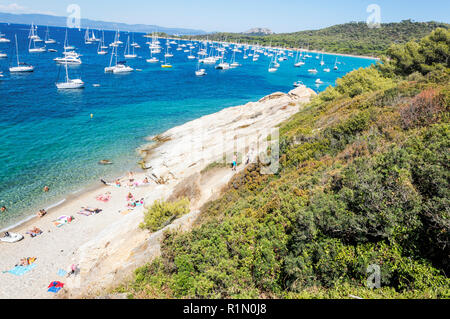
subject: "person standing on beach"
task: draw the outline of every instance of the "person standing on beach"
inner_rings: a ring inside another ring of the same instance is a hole
[[[237,158],[236,153],[233,157],[232,168],[233,171],[236,171],[237,163]]]

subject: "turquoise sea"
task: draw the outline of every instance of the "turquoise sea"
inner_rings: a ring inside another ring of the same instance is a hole
[[[46,208],[83,189],[98,182],[100,178],[113,178],[130,169],[137,169],[138,156],[135,149],[146,142],[145,138],[204,115],[216,112],[224,108],[258,100],[268,94],[278,91],[287,92],[294,88],[292,83],[299,80],[316,91],[321,91],[334,84],[336,79],[355,69],[373,64],[376,60],[338,56],[339,70],[333,71],[336,55],[324,55],[325,66],[321,67],[315,53],[310,53],[313,57],[306,60],[306,65],[299,68],[294,67],[294,57],[282,62],[279,70],[274,73],[267,72],[271,57],[261,55],[257,62],[243,59],[243,53],[236,53],[236,60],[243,65],[234,69],[220,71],[214,69],[214,65],[203,65],[207,73],[204,77],[195,77],[196,61],[187,59],[188,52],[176,51],[176,45],[172,45],[171,52],[175,57],[168,59],[174,68],[164,69],[158,64],[147,63],[150,53],[143,34],[134,33],[134,39],[142,48],[136,49],[137,59],[129,60],[128,64],[139,71],[124,75],[104,74],[104,67],[109,66],[110,54],[102,56],[97,54],[98,43],[88,45],[84,43],[85,30],[69,29],[68,34],[69,43],[75,46],[83,61],[82,65],[69,67],[69,73],[72,78],[80,76],[86,84],[86,89],[68,92],[58,91],[55,86],[58,76],[61,80],[66,71],[52,60],[62,55],[66,28],[49,27],[50,36],[59,43],[46,46],[56,49],[58,53],[28,53],[28,37],[30,26],[0,24],[0,30],[11,43],[0,43],[0,51],[8,54],[8,58],[0,60],[0,69],[5,77],[0,77],[0,206],[7,206],[7,212],[0,215],[0,230],[24,220],[41,208]],[[14,34],[18,36],[20,61],[35,65],[34,73],[17,75],[9,74],[8,67],[16,62]],[[113,41],[115,32],[105,31],[106,46]],[[164,61],[166,39],[160,39],[163,50],[158,57]],[[44,40],[46,27],[38,25],[37,33]],[[102,159],[112,160],[115,165],[105,166],[97,164]],[[315,67],[320,72],[316,75],[310,75],[307,70]],[[128,34],[122,31],[120,40],[126,43]],[[317,87],[315,83],[318,77],[325,83]],[[46,184],[51,191],[45,194],[42,190]],[[231,61],[232,51],[228,50],[226,58]],[[332,68],[330,74],[322,71],[326,67]],[[118,52],[123,55],[124,49],[123,45]],[[97,30],[96,37],[102,36]]]

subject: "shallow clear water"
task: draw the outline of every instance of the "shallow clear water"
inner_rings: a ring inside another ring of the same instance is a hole
[[[142,34],[135,34],[135,40],[143,48],[135,50],[139,58],[127,62],[130,66],[143,71],[125,75],[104,74],[104,67],[109,65],[110,55],[97,55],[98,42],[91,45],[84,44],[84,30],[69,29],[69,43],[77,48],[83,62],[81,66],[68,67],[71,79],[80,76],[86,84],[84,91],[58,92],[55,86],[58,76],[62,81],[65,71],[52,60],[62,55],[65,29],[50,27],[50,36],[59,42],[46,47],[58,49],[59,53],[28,53],[28,40],[29,26],[0,24],[0,32],[12,41],[8,44],[0,44],[0,50],[8,54],[8,59],[0,59],[0,70],[5,75],[0,80],[0,203],[8,208],[7,212],[0,215],[0,229],[24,219],[37,209],[45,207],[62,199],[69,194],[98,181],[100,177],[111,178],[129,169],[134,169],[139,158],[134,150],[146,142],[145,138],[204,115],[213,113],[224,108],[257,100],[275,91],[287,92],[293,88],[292,83],[298,80],[317,91],[321,91],[351,70],[373,64],[374,60],[347,57],[339,57],[339,71],[332,71],[336,56],[324,55],[325,66],[332,69],[330,73],[323,72],[315,53],[301,69],[293,67],[293,58],[282,62],[277,73],[267,73],[270,57],[261,55],[259,61],[243,60],[243,53],[237,53],[236,60],[243,65],[235,69],[219,71],[210,65],[203,65],[208,74],[204,77],[195,77],[196,61],[187,59],[188,52],[178,51],[173,44],[171,50],[175,57],[169,59],[173,69],[162,69],[159,64],[150,64],[145,61],[150,55]],[[8,66],[15,63],[15,49],[14,36],[16,32],[19,40],[19,55],[21,61],[34,65],[36,72],[20,75],[9,75]],[[107,45],[114,40],[114,32],[105,31],[105,41]],[[97,165],[100,159],[109,159],[115,163],[110,166]],[[38,34],[44,40],[46,27],[38,27]],[[316,75],[311,75],[306,71],[315,66],[320,72]],[[126,43],[128,34],[122,32],[120,40]],[[318,77],[325,83],[317,86],[313,83]],[[50,192],[44,194],[42,190],[45,185],[50,186]],[[226,56],[230,60],[232,55],[230,51]],[[124,46],[118,52],[123,55]],[[158,58],[164,59],[162,51]],[[167,41],[161,40],[163,47]]]

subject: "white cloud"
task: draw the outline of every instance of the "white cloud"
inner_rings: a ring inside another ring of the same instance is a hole
[[[0,11],[4,12],[13,13],[22,13],[28,10],[27,9],[27,8],[16,3],[12,3],[10,4],[5,4],[7,5],[1,4],[0,5]]]
[[[27,14],[32,13],[39,14],[56,15],[56,14],[50,11],[44,11],[34,10],[30,8],[23,6],[20,5],[16,3],[11,3],[9,4],[0,4],[0,12],[3,12],[17,14]]]

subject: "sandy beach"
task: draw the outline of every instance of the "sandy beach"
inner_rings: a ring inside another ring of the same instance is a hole
[[[141,183],[147,176],[150,183],[136,187],[125,186],[129,180],[124,178],[122,187],[104,185],[99,181],[98,187],[77,195],[50,211],[43,218],[35,218],[10,231],[21,234],[26,238],[16,243],[0,243],[0,298],[70,298],[93,297],[105,292],[130,276],[134,270],[159,254],[159,244],[164,230],[176,228],[182,230],[191,229],[202,205],[219,194],[221,190],[236,173],[243,169],[241,164],[236,172],[227,167],[213,169],[205,173],[204,168],[225,154],[237,153],[243,156],[253,147],[265,139],[270,131],[297,112],[316,93],[306,88],[297,88],[288,93],[274,93],[258,101],[226,109],[168,130],[140,149],[145,169],[134,174],[134,182]],[[126,197],[130,191],[137,200],[144,199],[145,206],[151,205],[155,200],[168,198],[182,187],[191,187],[188,181],[192,181],[200,191],[199,197],[191,201],[191,212],[175,221],[165,229],[153,234],[139,228],[144,212],[144,206],[129,209]],[[8,272],[24,257],[36,257],[35,268],[20,276]],[[47,288],[52,281],[64,282],[64,288],[58,293],[47,292]],[[57,228],[54,222],[61,216],[73,216],[74,220]],[[98,208],[101,212],[87,216],[78,213],[83,207]],[[70,277],[60,276],[61,270],[68,271],[73,263],[80,270]],[[25,233],[35,226],[42,230],[42,234],[32,238]],[[236,138],[251,139],[249,143],[236,143]],[[109,196],[109,201],[97,200],[98,195]]]

